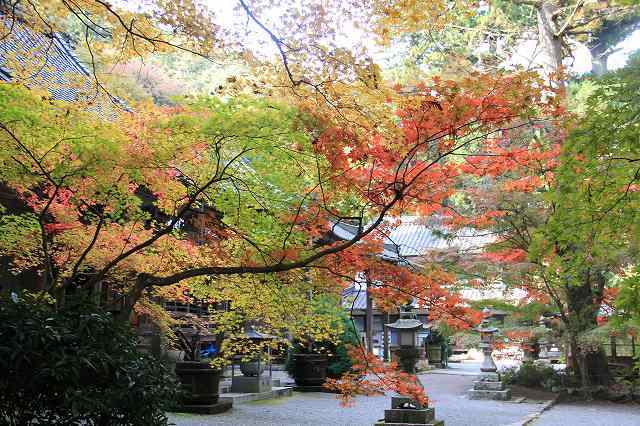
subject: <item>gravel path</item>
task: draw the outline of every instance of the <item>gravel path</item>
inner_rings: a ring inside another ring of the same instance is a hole
[[[390,397],[365,397],[357,398],[355,406],[347,408],[340,407],[335,395],[320,393],[294,393],[294,396],[273,400],[236,404],[230,412],[217,415],[202,416],[186,414],[171,414],[170,419],[178,426],[230,425],[237,426],[246,426],[315,425],[370,426],[384,415],[384,409],[389,407]],[[436,410],[436,418],[443,420],[447,426],[494,426],[509,425],[538,410],[539,404],[486,401],[474,401],[466,399],[466,392],[471,386],[474,377],[467,375],[426,374],[420,377]]]
[[[590,403],[584,402],[575,402],[559,403],[541,415],[532,425],[536,426],[640,426],[640,404],[621,404],[603,401],[595,401]]]

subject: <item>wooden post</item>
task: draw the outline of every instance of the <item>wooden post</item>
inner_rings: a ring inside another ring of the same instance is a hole
[[[366,343],[368,353],[373,353],[373,301],[369,291],[370,283],[367,279],[366,300],[366,314],[365,323]]]
[[[616,340],[615,336],[610,336],[610,341],[611,355],[611,359],[614,361],[612,362],[616,362],[617,354]]]
[[[385,362],[389,362],[390,360],[389,347],[389,337],[390,339],[389,331],[388,327],[385,325],[383,325],[383,334],[384,344],[383,349],[384,353],[383,354],[383,358]],[[386,319],[385,324],[391,323],[390,322],[390,316],[388,312],[386,314]]]

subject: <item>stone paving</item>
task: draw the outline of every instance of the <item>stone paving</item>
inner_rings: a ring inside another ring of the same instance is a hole
[[[556,405],[543,413],[537,420],[532,423],[533,426],[640,426],[640,404],[628,403],[623,404],[603,401],[594,401],[592,402],[563,402]]]
[[[316,393],[295,393],[293,397],[237,404],[230,412],[218,415],[202,416],[183,414],[170,414],[170,420],[178,426],[198,426],[213,425],[246,426],[315,425],[370,426],[384,415],[384,409],[389,407],[390,397],[379,396],[357,398],[355,407],[341,408],[334,394]],[[491,426],[510,425],[539,410],[539,404],[489,401],[472,401],[467,398],[466,391],[472,387],[474,376],[470,375],[436,374],[421,375],[421,380],[425,387],[436,410],[436,418],[445,421],[445,426]]]

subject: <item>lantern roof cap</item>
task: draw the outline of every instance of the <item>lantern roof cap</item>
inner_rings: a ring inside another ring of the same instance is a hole
[[[422,322],[416,319],[406,318],[400,318],[393,323],[385,324],[388,327],[394,329],[411,329],[416,330],[421,328],[425,325]]]

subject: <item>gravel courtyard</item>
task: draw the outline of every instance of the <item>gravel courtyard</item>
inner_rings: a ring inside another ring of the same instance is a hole
[[[534,422],[532,426],[556,426],[560,425],[565,426],[571,425],[582,426],[640,426],[640,404],[624,404],[601,401],[594,401],[589,403],[585,402],[564,402],[556,405],[541,415],[539,419]]]
[[[321,393],[296,393],[292,396],[279,399],[236,404],[231,411],[223,414],[202,416],[187,414],[170,414],[170,420],[179,426],[230,425],[236,426],[263,425],[319,425],[370,426],[383,416],[384,409],[389,407],[390,397],[364,397],[358,398],[354,407],[342,408],[334,395]],[[436,410],[436,417],[445,421],[446,426],[493,426],[510,425],[539,410],[540,405],[535,403],[526,403],[483,401],[473,401],[466,398],[466,391],[471,388],[474,375],[438,374],[429,373],[420,377]]]

